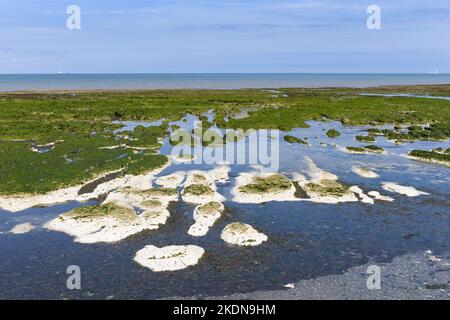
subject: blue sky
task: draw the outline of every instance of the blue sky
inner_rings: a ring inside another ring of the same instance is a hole
[[[450,0],[403,0],[379,1],[343,0],[339,1],[321,0],[212,0],[208,1],[138,0],[0,0],[0,73],[51,73],[62,71],[78,73],[143,72],[414,72],[423,73],[439,68],[440,73],[450,72]],[[366,8],[371,4],[379,5],[382,11],[382,30],[371,31],[366,28]],[[81,7],[81,30],[67,30],[66,25],[66,9],[71,3]]]

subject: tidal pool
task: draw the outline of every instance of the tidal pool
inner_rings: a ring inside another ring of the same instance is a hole
[[[352,267],[372,262],[388,262],[398,256],[419,251],[431,250],[436,254],[450,251],[450,169],[444,166],[416,161],[404,156],[412,149],[449,148],[450,142],[420,142],[396,144],[378,136],[376,144],[387,150],[385,154],[354,155],[342,151],[342,147],[365,145],[354,139],[356,135],[366,134],[368,127],[344,127],[338,122],[309,122],[310,128],[297,129],[280,134],[280,172],[291,178],[297,175],[308,177],[311,173],[305,160],[306,155],[321,169],[336,175],[346,184],[359,186],[364,192],[375,191],[393,198],[392,202],[375,200],[373,205],[360,202],[322,204],[309,201],[270,202],[259,204],[244,204],[232,202],[232,190],[239,173],[258,170],[248,165],[230,165],[230,181],[217,183],[217,192],[224,196],[225,211],[204,237],[194,237],[187,234],[194,222],[193,213],[195,206],[181,201],[171,203],[169,207],[171,214],[167,224],[154,231],[145,231],[113,244],[76,244],[71,237],[65,234],[44,229],[42,225],[60,214],[78,206],[95,204],[96,200],[83,203],[72,202],[44,208],[32,208],[16,213],[0,211],[0,298],[63,299],[85,299],[128,298],[151,299],[178,296],[215,296],[260,290],[283,289],[286,284],[330,274],[340,274]],[[171,272],[154,272],[133,261],[135,254],[147,245],[162,247],[176,245],[196,245],[206,250],[198,264],[182,270]],[[268,237],[267,241],[256,247],[239,247],[226,244],[220,236],[223,229],[232,222],[241,222],[251,225]],[[416,197],[409,197],[382,189],[382,182],[393,182],[429,193]],[[165,176],[179,171],[212,170],[213,165],[181,163],[167,168],[157,176]],[[80,265],[82,290],[68,290],[66,268],[71,265]],[[360,176],[351,169],[356,166],[369,168],[377,173],[378,177],[368,179]],[[309,145],[290,144],[281,139],[285,133],[308,140]],[[25,234],[14,234],[9,232],[15,225],[28,223],[36,227]],[[188,128],[196,118],[188,115],[187,120],[173,123]],[[333,128],[342,132],[339,138],[328,138],[326,132]],[[172,147],[166,139],[160,153],[169,155]],[[127,129],[134,128],[135,124],[127,122]]]
[[[417,98],[435,99],[442,100],[446,100],[450,101],[450,97],[444,96],[423,95],[413,94],[384,94],[368,93],[364,93],[359,95],[366,96],[374,96],[393,97],[401,97],[412,98],[410,97]]]

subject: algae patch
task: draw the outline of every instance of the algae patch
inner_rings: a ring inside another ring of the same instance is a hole
[[[292,188],[292,184],[290,180],[286,177],[280,174],[276,174],[266,177],[254,177],[251,183],[246,185],[239,188],[239,191],[246,193],[260,193],[275,192],[284,191],[288,190]]]
[[[186,187],[183,192],[184,195],[192,195],[196,196],[205,195],[212,195],[214,192],[210,187],[202,184],[193,184]]]
[[[376,141],[375,137],[371,135],[365,135],[367,136],[359,135],[358,135],[354,138],[358,141],[363,142],[367,142],[372,143]]]
[[[213,201],[221,202],[225,199],[221,195],[216,192],[216,187],[214,178],[218,178],[217,177],[206,172],[200,171],[192,171],[187,174],[186,182],[184,184],[184,189],[182,193],[183,200],[190,203],[202,204]]]
[[[417,160],[441,164],[448,166],[450,166],[450,148],[446,149],[440,148],[431,151],[419,150],[412,150],[409,154],[410,157]]]
[[[335,180],[324,179],[316,182],[310,182],[305,184],[304,187],[307,192],[313,193],[322,197],[332,196],[341,197],[349,193],[349,186],[346,185]]]
[[[381,147],[374,145],[368,145],[361,147],[347,146],[346,149],[347,152],[357,154],[361,154],[374,153],[379,154],[384,153],[384,149]]]
[[[331,129],[327,131],[326,135],[330,138],[336,138],[340,136],[341,134],[340,132],[334,129]]]
[[[306,140],[290,135],[285,135],[284,138],[285,141],[291,144],[295,143],[299,144],[308,145],[308,142]]]

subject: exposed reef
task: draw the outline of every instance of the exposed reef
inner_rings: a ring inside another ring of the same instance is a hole
[[[423,195],[428,195],[428,193],[426,192],[421,191],[411,186],[403,186],[396,183],[390,182],[384,182],[383,181],[382,186],[384,190],[408,196],[409,197],[415,197]]]
[[[351,171],[362,177],[371,179],[376,178],[380,177],[379,176],[377,173],[368,168],[364,167],[360,167],[352,166]]]
[[[212,201],[221,202],[225,199],[223,196],[216,192],[216,187],[215,182],[211,176],[207,172],[201,171],[192,171],[188,172],[186,180],[184,184],[184,188],[182,192],[182,197],[183,201],[190,203],[198,204],[202,204],[207,203]]]
[[[221,238],[226,242],[230,244],[241,246],[257,246],[264,242],[268,240],[268,237],[264,234],[258,231],[251,226],[240,222],[236,222],[228,225],[225,227],[221,234]]]
[[[285,176],[280,174],[264,173],[241,173],[236,180],[236,184],[232,191],[233,201],[243,203],[261,203],[271,201],[287,201],[296,199],[294,195],[296,189],[290,180]]]
[[[194,210],[193,216],[195,223],[188,229],[188,234],[193,236],[200,237],[205,236],[209,230],[214,224],[221,216],[224,210],[224,205],[220,203],[216,202],[210,202],[205,204],[197,206]]]
[[[45,224],[44,227],[51,230],[63,232],[75,237],[75,241],[82,243],[115,242],[122,240],[134,234],[147,230],[154,230],[165,224],[170,215],[167,208],[170,201],[177,201],[178,195],[175,189],[166,189],[162,188],[143,190],[128,188],[123,188],[110,193],[102,204],[93,206],[79,207],[61,215]]]
[[[169,246],[160,248],[150,245],[148,245],[136,253],[134,260],[141,265],[148,268],[154,272],[175,271],[184,269],[190,266],[196,265],[202,257],[204,253],[204,249],[200,247],[192,245],[178,246]]]

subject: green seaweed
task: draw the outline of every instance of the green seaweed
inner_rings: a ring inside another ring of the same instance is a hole
[[[427,151],[423,150],[413,150],[408,154],[411,156],[425,160],[429,160],[434,161],[450,164],[450,153],[447,151],[450,149],[448,149],[444,151],[446,152]]]
[[[304,186],[307,191],[317,194],[321,196],[336,196],[340,197],[348,194],[349,190],[349,186],[346,185],[338,181],[334,180],[325,179],[318,182],[309,182]]]
[[[285,141],[291,144],[294,143],[308,145],[308,142],[300,138],[293,136],[289,135],[285,135],[284,138]]]
[[[249,226],[243,223],[239,222],[229,224],[226,228],[227,230],[234,235],[238,234],[242,234],[247,232],[249,228]]]
[[[158,207],[162,205],[161,201],[157,200],[146,200],[141,203],[141,206],[148,207]]]
[[[376,141],[375,137],[374,137],[370,135],[362,136],[364,135],[358,135],[354,138],[358,141],[365,142],[374,142]]]
[[[386,129],[382,130],[374,128],[370,129],[368,133],[383,135],[387,138],[391,140],[404,141],[427,140],[434,141],[442,141],[447,140],[450,136],[450,122],[448,118],[447,119],[443,118],[440,123],[433,123],[428,126],[412,125],[407,127],[405,132],[401,132],[395,129],[394,130]]]
[[[288,97],[275,99],[262,90],[160,90],[120,91],[26,92],[0,93],[0,194],[5,195],[25,193],[41,194],[68,186],[79,185],[109,171],[122,170],[126,173],[135,174],[146,172],[164,164],[166,160],[163,156],[156,154],[160,146],[159,141],[165,138],[169,129],[168,121],[179,121],[188,113],[199,116],[203,127],[208,128],[214,124],[223,129],[273,129],[288,130],[307,127],[306,121],[323,119],[340,121],[344,125],[374,125],[391,124],[398,125],[392,130],[371,129],[369,134],[381,134],[392,140],[447,140],[450,136],[450,105],[449,101],[417,98],[370,96],[361,96],[360,93],[412,93],[436,95],[450,95],[450,85],[435,85],[431,86],[399,86],[376,88],[335,88],[323,89],[290,88],[282,90]],[[139,126],[132,132],[124,132],[118,135],[113,131],[124,126],[111,120],[165,120],[161,126],[144,128]],[[60,140],[50,152],[38,153],[30,150],[31,144],[42,145]],[[245,118],[228,118],[242,110],[251,110]],[[214,123],[201,115],[209,110],[215,110]],[[146,148],[142,154],[128,148]],[[192,146],[196,143],[191,136],[186,143]],[[124,145],[115,149],[101,149],[116,145]],[[125,139],[127,134],[132,140]]]
[[[106,204],[90,206],[85,206],[74,209],[70,211],[59,216],[59,219],[63,220],[72,219],[77,220],[96,219],[106,217],[112,217],[117,219],[126,220],[131,220],[136,218],[137,216],[134,210],[127,208],[122,207],[115,204],[109,203],[111,204]]]
[[[199,214],[206,215],[214,214],[215,213],[220,211],[222,207],[222,205],[218,202],[212,201],[200,206],[199,206],[197,210]]]
[[[246,185],[239,188],[240,191],[246,193],[262,193],[282,191],[289,190],[292,186],[291,181],[286,177],[280,174],[276,174],[266,177],[254,177],[252,183]]]
[[[326,133],[329,138],[336,138],[340,136],[342,134],[338,131],[339,130],[331,129],[326,132],[328,133]]]
[[[365,149],[361,147],[347,146],[346,148],[348,151],[360,153],[365,153],[366,151]]]
[[[183,194],[188,195],[200,196],[201,195],[208,195],[213,194],[213,190],[208,186],[201,184],[194,184],[187,186],[184,191]]]
[[[375,145],[368,145],[361,147],[348,146],[345,148],[349,151],[359,153],[364,153],[368,152],[375,153],[381,153],[385,150],[383,148]]]
[[[382,152],[385,150],[382,147],[374,145],[367,145],[363,147],[364,149],[369,151],[370,152],[375,152],[377,153]]]
[[[172,188],[153,188],[143,191],[141,191],[145,194],[153,196],[172,196],[177,194],[178,193],[176,189]]]

